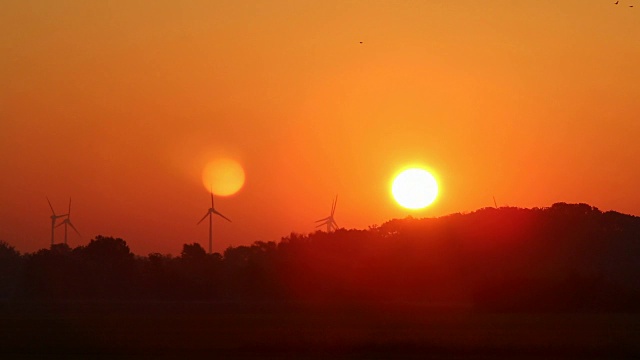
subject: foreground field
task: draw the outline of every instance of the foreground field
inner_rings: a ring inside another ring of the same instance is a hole
[[[182,302],[139,303],[129,302],[68,302],[56,303],[2,304],[0,350],[3,358],[25,358],[54,355],[70,357],[162,358],[189,357],[228,358],[476,358],[488,359],[573,358],[626,358],[640,354],[640,314],[494,313],[477,313],[467,309],[440,308],[397,304],[364,309],[353,306],[327,307],[258,305],[238,307],[231,304]]]

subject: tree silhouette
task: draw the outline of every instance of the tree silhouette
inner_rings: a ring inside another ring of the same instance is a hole
[[[435,303],[462,304],[492,311],[567,310],[588,311],[605,309],[620,311],[640,310],[640,218],[615,212],[604,212],[585,204],[557,203],[548,208],[523,209],[510,207],[480,209],[470,213],[423,219],[409,218],[392,220],[366,230],[338,230],[332,233],[290,234],[277,243],[258,241],[249,246],[230,247],[221,254],[208,254],[198,243],[184,244],[179,257],[154,253],[144,257],[133,255],[123,239],[99,236],[86,245],[72,249],[62,244],[30,254],[21,255],[6,243],[0,242],[0,297],[19,296],[34,299],[57,298],[204,300],[236,304],[267,303],[347,304]]]
[[[22,260],[20,254],[14,247],[3,241],[0,241],[0,299],[14,296],[22,270]]]
[[[98,236],[85,247],[76,248],[74,252],[79,259],[83,277],[82,281],[89,296],[121,298],[125,296],[132,291],[134,264],[135,264],[134,255],[131,253],[126,241],[120,238]]]
[[[204,248],[198,243],[194,243],[192,244],[184,244],[183,249],[181,253],[181,259],[188,261],[201,261],[205,259],[207,254]]]

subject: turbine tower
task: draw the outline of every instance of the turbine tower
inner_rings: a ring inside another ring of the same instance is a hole
[[[327,217],[319,220],[314,221],[317,222],[323,222],[319,224],[315,227],[320,227],[326,225],[327,227],[327,232],[331,232],[337,230],[339,226],[338,225],[335,221],[334,219],[334,215],[337,203],[337,194],[332,204],[332,206],[330,216]]]
[[[68,214],[56,215],[54,210],[47,196],[47,200],[50,207],[52,211],[52,215],[50,217],[52,222],[51,223],[51,246],[55,245],[54,244],[54,230],[56,226],[56,222],[58,218],[62,218],[63,217],[68,216]]]
[[[71,199],[70,197],[68,211],[69,212],[65,215],[67,216],[65,220],[56,226],[57,227],[64,225],[64,244],[67,245],[67,227],[70,226],[80,237],[81,235],[79,232],[71,222],[70,219]]]
[[[215,214],[225,219],[230,222],[232,221],[219,212],[215,210],[214,203],[213,193],[211,191],[211,207],[207,212],[205,215],[197,224],[200,224],[205,218],[209,217],[209,254],[212,254],[212,222],[213,214]]]

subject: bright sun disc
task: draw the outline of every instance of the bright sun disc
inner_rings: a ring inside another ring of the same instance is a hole
[[[208,163],[203,170],[202,177],[203,184],[207,190],[211,190],[215,195],[226,196],[236,193],[243,186],[245,179],[245,174],[241,165],[237,162],[231,159],[225,158],[221,158]]]
[[[431,204],[436,199],[438,192],[438,185],[436,180],[428,171],[417,168],[412,168],[403,171],[398,175],[394,179],[391,190],[394,198],[401,206],[411,209],[421,209]]]

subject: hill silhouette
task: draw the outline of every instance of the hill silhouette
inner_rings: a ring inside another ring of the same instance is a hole
[[[381,307],[397,304],[418,304],[492,311],[638,311],[640,305],[640,218],[611,211],[603,212],[586,204],[557,203],[547,208],[484,208],[471,213],[421,219],[408,218],[392,220],[365,230],[339,230],[331,233],[319,232],[303,235],[293,233],[277,242],[256,242],[250,246],[230,247],[221,254],[208,255],[198,243],[184,244],[180,256],[153,254],[138,256],[131,253],[124,239],[98,236],[87,245],[72,249],[62,244],[22,256],[6,243],[0,244],[0,298],[38,300],[48,299],[67,300],[108,299],[201,300],[238,304],[306,304],[321,306],[348,304]]]
[[[207,254],[199,243],[184,244],[179,257],[154,253],[144,256],[133,255],[124,239],[98,236],[85,246],[71,248],[63,244],[22,255],[5,242],[0,244],[0,358],[59,357],[105,357],[177,358],[201,356],[224,358],[487,358],[506,359],[557,358],[636,358],[640,351],[637,335],[640,325],[640,218],[615,212],[602,212],[590,205],[557,203],[548,208],[484,208],[471,213],[424,219],[396,219],[365,230],[339,230],[331,233],[291,234],[276,242],[256,242],[249,246],[230,247],[221,254]]]

